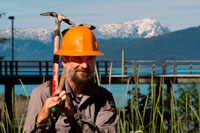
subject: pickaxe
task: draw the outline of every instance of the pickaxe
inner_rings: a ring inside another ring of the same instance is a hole
[[[57,52],[59,48],[60,36],[60,25],[62,21],[63,21],[70,25],[76,25],[73,22],[63,15],[62,14],[58,14],[54,12],[48,12],[44,13],[39,14],[45,16],[50,16],[55,17],[55,24],[54,39],[54,50],[53,65],[53,83],[52,94],[54,94],[55,90],[58,89],[58,85],[59,73],[59,56],[54,54],[56,53],[54,52]]]
[[[46,16],[51,16],[55,18],[55,23],[54,40],[54,48],[53,65],[53,75],[52,90],[52,94],[54,94],[54,93],[57,89],[61,89],[62,90],[64,86],[64,82],[65,70],[64,70],[65,68],[63,67],[63,71],[61,77],[61,79],[58,87],[59,73],[59,56],[54,54],[58,51],[59,47],[60,37],[60,25],[62,21],[63,21],[70,25],[75,25],[74,22],[73,22],[63,15],[62,14],[58,14],[55,12],[45,12],[47,13],[42,13],[39,15]],[[55,113],[56,112],[58,107],[54,108],[52,108],[49,110],[53,113]]]

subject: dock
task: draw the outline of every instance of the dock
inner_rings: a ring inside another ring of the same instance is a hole
[[[173,84],[192,83],[200,83],[200,60],[166,60],[162,61],[154,60],[140,60],[118,61],[112,61],[108,60],[106,61],[96,61],[96,69],[94,72],[95,78],[98,77],[101,79],[101,84],[125,84],[129,82],[135,85],[136,79],[138,84],[150,84],[153,78],[154,83],[159,83],[162,78],[169,87],[173,82]],[[45,81],[52,79],[53,67],[53,61],[13,61],[15,62],[9,61],[0,61],[0,84],[5,86],[5,102],[7,106],[10,117],[12,115],[11,96],[13,90],[15,85],[21,84],[20,80],[25,84],[40,84]],[[62,66],[60,65],[59,73],[61,74]]]

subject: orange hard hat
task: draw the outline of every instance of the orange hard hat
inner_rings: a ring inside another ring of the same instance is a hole
[[[104,55],[102,53],[98,51],[98,45],[95,37],[92,31],[89,29],[83,26],[75,26],[77,27],[73,27],[67,31],[63,38],[61,42],[61,46],[59,50],[55,53],[56,55],[73,56],[100,56]]]

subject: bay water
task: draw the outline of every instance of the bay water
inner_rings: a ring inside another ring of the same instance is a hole
[[[132,88],[135,88],[135,84],[128,84],[130,85],[122,84],[111,84],[110,86],[107,84],[101,84],[101,86],[105,88],[111,92],[112,93],[115,100],[116,105],[122,107],[123,103],[124,100],[126,105],[129,98],[130,100],[131,96],[128,93],[125,100],[126,89],[127,91],[131,91]],[[22,85],[15,85],[14,88],[14,93],[17,95],[23,95],[25,96],[26,94],[24,90],[25,87],[26,90],[28,95],[30,96],[33,89],[37,87],[39,85],[26,85],[28,84],[24,85],[24,88],[23,87]],[[139,83],[138,88],[140,88],[140,93],[145,94],[149,93],[150,84],[140,84]],[[5,92],[4,87],[4,85],[0,85],[0,94],[3,94]],[[174,90],[178,90],[176,89],[178,88],[176,84],[173,85]],[[133,91],[135,91],[134,89]]]

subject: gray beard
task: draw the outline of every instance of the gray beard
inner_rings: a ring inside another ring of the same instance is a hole
[[[79,78],[76,74],[76,70],[72,69],[70,69],[67,65],[66,70],[66,76],[70,78],[69,79],[75,83],[76,85],[80,84],[84,84],[88,83],[88,82],[92,76],[93,71],[92,69],[92,73],[89,75],[86,74],[82,77],[84,78]]]

